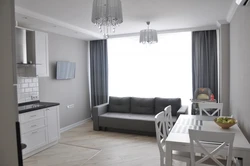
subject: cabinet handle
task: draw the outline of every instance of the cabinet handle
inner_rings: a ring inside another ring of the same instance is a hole
[[[32,132],[32,134],[34,134],[38,132],[39,131],[36,131]]]
[[[31,117],[36,117],[36,115],[33,115],[29,117],[33,118]]]
[[[32,128],[37,126],[38,125],[33,125],[31,126]]]

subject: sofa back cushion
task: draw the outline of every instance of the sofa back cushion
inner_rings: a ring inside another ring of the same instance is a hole
[[[109,97],[109,101],[108,112],[112,112],[125,113],[129,113],[130,111],[130,97]]]
[[[154,98],[140,98],[132,97],[131,100],[131,113],[140,114],[154,114]]]
[[[172,116],[176,116],[177,115],[177,111],[180,109],[181,105],[181,99],[179,98],[155,98],[155,114],[157,114],[162,111],[164,110],[164,108],[170,105],[171,105],[172,109]]]

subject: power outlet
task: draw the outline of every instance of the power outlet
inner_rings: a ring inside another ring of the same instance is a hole
[[[38,96],[31,96],[31,99],[34,100],[38,99]]]
[[[70,109],[74,108],[74,104],[71,104],[66,106],[68,107],[66,108]]]

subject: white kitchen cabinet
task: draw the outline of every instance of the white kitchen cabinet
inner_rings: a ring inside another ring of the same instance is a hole
[[[22,28],[16,28],[16,56],[18,67],[18,76],[25,77],[48,77],[49,75],[49,64],[48,43],[48,34],[43,32],[27,30]]]
[[[48,50],[48,34],[43,32],[35,31],[35,41],[36,59],[36,72],[37,76],[42,77],[48,77],[49,75],[49,67]]]
[[[40,128],[46,127],[46,120],[45,118],[41,118],[36,120],[35,120],[28,123],[25,123],[21,125],[21,132],[22,134],[32,131],[36,130]]]
[[[33,155],[51,146],[56,144],[60,138],[60,133],[59,112],[59,106],[54,106],[56,107],[51,107],[21,114],[20,113],[19,117],[21,132],[21,139],[22,143],[26,144],[27,148],[23,150],[23,157],[24,159]]]
[[[20,123],[25,123],[31,121],[33,121],[37,119],[44,118],[46,115],[46,113],[44,109],[39,109],[41,110],[37,110],[35,111],[29,112],[22,114],[19,115],[19,119]]]
[[[47,111],[47,115],[48,129],[48,139],[49,143],[50,143],[59,139],[60,135],[59,137],[59,122],[58,124],[59,120],[59,117],[57,109],[57,107],[52,107],[45,110]]]
[[[47,134],[47,128],[45,127],[43,128],[26,133],[21,136],[22,142],[23,143],[27,145],[27,148],[23,150],[23,154],[26,154],[32,151],[42,147],[46,145],[48,143]]]

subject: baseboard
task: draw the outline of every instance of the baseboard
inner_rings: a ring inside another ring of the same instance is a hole
[[[91,117],[89,118],[78,122],[65,127],[64,127],[60,129],[60,133],[62,133],[76,127],[81,125],[91,120]]]

